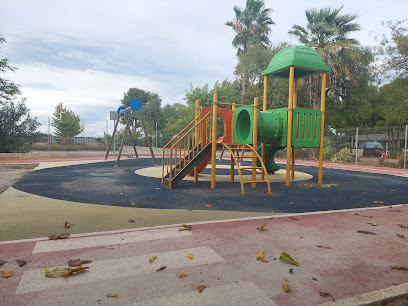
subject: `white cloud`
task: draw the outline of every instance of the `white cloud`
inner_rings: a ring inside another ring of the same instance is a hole
[[[85,119],[86,136],[100,136],[105,129],[105,120],[109,111],[117,108],[124,93],[131,87],[138,87],[158,93],[163,98],[163,105],[182,101],[185,91],[191,82],[196,86],[208,83],[212,85],[217,80],[232,79],[236,58],[236,51],[231,44],[235,32],[224,23],[234,18],[233,6],[245,7],[245,0],[209,0],[205,1],[191,0],[162,1],[106,0],[91,1],[67,0],[58,1],[52,0],[2,0],[2,12],[0,20],[1,33],[9,41],[3,50],[12,64],[19,67],[19,71],[9,77],[22,85],[22,91],[33,114],[38,116],[42,124],[41,130],[46,131],[47,117],[51,115],[57,103],[62,102]],[[407,0],[382,1],[362,0],[345,0],[339,5],[344,4],[343,13],[357,14],[362,30],[354,35],[363,45],[375,45],[374,36],[385,31],[380,25],[381,20],[405,19],[408,6]],[[305,9],[333,6],[333,1],[320,0],[280,2],[265,0],[266,7],[274,9],[271,16],[275,23],[270,36],[272,43],[277,44],[284,41],[295,44],[296,40],[287,33],[293,24],[306,25]]]
[[[104,119],[109,119],[109,110],[117,110],[124,93],[131,87],[137,87],[156,92],[161,91],[163,86],[157,82],[140,76],[133,76],[109,73],[91,70],[77,70],[57,68],[45,65],[23,65],[13,76],[13,80],[21,85],[23,96],[27,97],[27,106],[31,109],[34,116],[38,116],[42,126],[40,130],[47,131],[47,117],[51,116],[57,104],[61,102],[81,117],[85,119],[86,128],[88,136],[101,135],[105,129]],[[99,122],[100,126],[96,126],[93,122]]]

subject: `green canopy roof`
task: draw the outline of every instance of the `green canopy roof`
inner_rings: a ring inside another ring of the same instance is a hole
[[[295,79],[303,78],[311,75],[319,73],[323,71],[329,71],[330,69],[328,66],[324,65],[322,60],[319,54],[313,49],[309,47],[305,46],[291,46],[282,50],[275,55],[272,59],[267,69],[262,72],[262,75],[272,75],[278,77],[285,78],[289,78],[289,74],[290,66],[295,66]]]

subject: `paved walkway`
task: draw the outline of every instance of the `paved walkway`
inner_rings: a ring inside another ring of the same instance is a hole
[[[372,302],[405,295],[408,299],[408,271],[391,269],[391,266],[408,266],[408,245],[407,241],[408,229],[399,226],[398,221],[407,223],[408,206],[401,206],[323,213],[300,214],[293,216],[279,216],[230,221],[210,222],[191,224],[192,230],[179,231],[180,225],[82,235],[75,235],[65,240],[52,241],[44,239],[4,242],[0,244],[0,259],[7,261],[0,270],[14,270],[14,276],[0,279],[0,300],[3,305],[81,305],[92,304],[141,305],[314,305],[324,303],[333,303],[327,305],[367,305]],[[57,267],[66,267],[70,259],[92,260],[85,272],[65,278],[47,278],[44,272],[46,267],[50,271]],[[283,252],[288,254],[301,265],[295,266],[283,263],[279,259]],[[284,292],[282,283],[286,279],[292,292]],[[257,253],[264,251],[264,262],[257,260]],[[20,268],[16,259],[26,260],[27,264]],[[196,288],[203,285],[207,286],[200,294]],[[153,263],[149,263],[150,256],[158,256]],[[107,294],[117,294],[117,297],[106,297]],[[256,229],[264,225],[263,233]],[[180,279],[181,272],[189,275]],[[368,222],[376,222],[377,226],[371,226]],[[165,270],[156,271],[165,265]]]

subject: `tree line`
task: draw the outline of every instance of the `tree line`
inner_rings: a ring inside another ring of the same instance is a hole
[[[326,123],[330,128],[397,126],[406,125],[408,120],[408,39],[405,21],[383,22],[383,26],[388,30],[388,34],[377,38],[378,45],[373,48],[361,45],[352,35],[361,30],[357,14],[343,13],[343,6],[336,8],[327,7],[305,10],[305,25],[295,24],[287,31],[301,44],[314,48],[331,70],[328,74],[326,94]],[[230,103],[252,104],[254,97],[263,97],[263,79],[260,74],[268,65],[273,56],[290,44],[284,42],[274,45],[269,41],[275,23],[271,17],[272,9],[266,8],[263,0],[247,0],[244,8],[234,7],[234,19],[224,23],[236,33],[231,43],[237,50],[237,64],[234,71],[235,79],[217,80],[212,87],[208,84],[201,86],[194,86],[192,82],[185,92],[184,103],[161,106],[162,101],[158,94],[144,91],[138,88],[132,88],[124,94],[122,105],[127,106],[130,98],[149,97],[153,99],[142,100],[151,132],[155,131],[152,123],[157,122],[162,139],[161,146],[183,128],[193,119],[195,101],[199,99],[201,106],[210,106],[212,102],[212,95],[217,92],[220,101]],[[299,80],[298,93],[298,106],[303,107],[320,109],[320,81],[318,75]],[[287,106],[288,96],[288,81],[271,77],[268,81],[268,109],[278,108]]]

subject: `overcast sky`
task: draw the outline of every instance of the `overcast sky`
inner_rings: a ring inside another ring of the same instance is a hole
[[[33,115],[38,117],[41,124],[40,130],[47,132],[47,119],[52,114],[56,105],[61,102],[80,116],[85,121],[85,131],[80,136],[103,136],[110,110],[117,110],[124,93],[132,86],[158,93],[163,100],[162,105],[183,102],[184,93],[191,82],[195,87],[209,83],[211,87],[216,80],[234,79],[233,71],[236,64],[236,51],[231,44],[234,34],[233,30],[223,24],[234,18],[233,5],[245,7],[245,0],[180,0],[166,1],[152,0],[148,1],[104,0],[49,0],[0,0],[0,32],[8,42],[1,50],[1,54],[9,59],[11,64],[18,67],[18,71],[5,76],[21,85],[23,94]],[[310,0],[275,1],[265,0],[266,7],[273,9],[271,17],[276,23],[269,38],[274,45],[281,42],[298,43],[287,32],[294,23],[306,26],[305,9],[344,5],[342,13],[358,14],[362,30],[354,35],[362,45],[372,46],[376,45],[375,36],[385,31],[380,24],[381,20],[402,20],[407,18],[408,0],[373,1],[359,0],[336,1]],[[109,122],[109,134],[112,130],[113,122]]]

